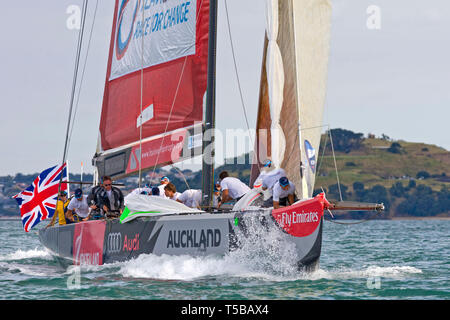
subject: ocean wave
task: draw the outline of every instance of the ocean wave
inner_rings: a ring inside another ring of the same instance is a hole
[[[418,274],[422,273],[422,270],[411,266],[392,266],[388,267],[374,266],[369,266],[369,267],[359,270],[344,268],[340,268],[329,270],[320,269],[312,273],[303,275],[305,279],[312,280],[328,279],[333,280],[343,279],[362,278],[369,278],[380,277],[387,278],[400,279],[412,274]]]
[[[51,254],[47,251],[43,249],[35,248],[36,249],[26,250],[19,249],[12,253],[4,255],[0,255],[0,261],[7,261],[22,260],[36,258],[41,258],[46,260],[50,260],[52,259]]]

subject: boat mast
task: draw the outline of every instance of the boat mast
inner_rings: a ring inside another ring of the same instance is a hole
[[[210,0],[209,27],[208,60],[208,68],[207,91],[206,107],[204,128],[203,135],[202,156],[203,154],[202,169],[202,206],[206,209],[212,207],[213,193],[214,167],[215,150],[214,145],[215,116],[215,96],[216,74],[216,57],[217,35],[217,0]]]

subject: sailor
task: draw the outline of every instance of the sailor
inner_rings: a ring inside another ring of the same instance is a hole
[[[165,197],[172,200],[177,200],[178,196],[181,195],[179,192],[178,193],[175,186],[173,183],[169,183],[165,185],[164,190]]]
[[[66,219],[66,224],[78,222],[81,220],[84,221],[88,220],[89,216],[90,210],[87,200],[88,196],[83,194],[82,190],[83,189],[79,188],[75,190],[74,196],[70,202],[67,207]]]
[[[182,203],[191,208],[196,208],[200,209],[202,194],[201,190],[189,189],[179,195],[176,201]]]
[[[146,186],[139,188],[137,188],[130,192],[130,194],[138,194],[151,195],[152,193],[152,188],[147,184],[144,185]]]
[[[295,185],[289,181],[287,177],[282,177],[275,184],[273,187],[273,195],[272,200],[273,204],[273,208],[276,209],[282,206],[291,205],[298,200],[295,194]]]
[[[215,186],[214,184],[213,199],[213,207],[218,207],[219,202],[221,201],[221,194],[220,189],[221,191],[220,182],[216,182]]]
[[[166,176],[162,177],[160,181],[161,183],[161,185],[157,187],[160,189],[160,196],[161,194],[164,198],[165,196],[165,194],[164,189],[167,184],[170,183],[170,179]]]
[[[237,178],[229,176],[227,171],[222,171],[219,176],[220,180],[220,185],[222,193],[222,198],[217,207],[219,208],[222,204],[233,200],[238,201],[248,192],[251,190],[247,185],[242,182]]]
[[[263,190],[272,189],[274,184],[282,177],[286,176],[285,170],[281,168],[274,167],[273,162],[269,159],[264,161],[263,166],[259,175],[256,179],[253,186],[255,188],[262,187]]]
[[[112,179],[108,176],[104,176],[102,179],[103,183],[102,186],[102,190],[98,194],[98,199],[99,207],[103,210],[105,214],[109,212],[116,211],[122,213],[124,206],[124,197],[120,189],[112,186]]]
[[[68,196],[66,191],[60,191],[59,195],[59,199],[57,202],[56,209],[54,214],[50,223],[47,227],[55,225],[56,219],[57,217],[59,225],[65,225],[66,223],[65,212],[66,214],[68,204],[69,204]]]
[[[165,196],[160,194],[160,188],[158,187],[152,187],[151,189],[151,193],[148,195],[156,196],[160,196],[165,197]]]

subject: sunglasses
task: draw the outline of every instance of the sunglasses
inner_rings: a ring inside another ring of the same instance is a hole
[[[106,184],[103,186],[111,186],[113,184]]]

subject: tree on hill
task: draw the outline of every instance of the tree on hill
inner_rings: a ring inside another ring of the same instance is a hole
[[[419,179],[421,178],[426,179],[430,178],[430,174],[426,171],[421,171],[417,173],[416,178]]]
[[[387,150],[388,152],[396,154],[400,154],[404,153],[404,151],[399,143],[395,142],[393,142],[389,148]]]
[[[353,150],[357,150],[361,148],[362,143],[364,140],[364,135],[361,133],[355,133],[349,130],[341,129],[331,129],[331,138],[332,136],[334,150],[337,151],[348,153]],[[326,147],[331,149],[331,143],[330,138],[327,143]],[[327,131],[328,136],[330,133],[330,131]]]
[[[409,195],[405,201],[401,202],[397,208],[397,213],[410,215],[417,216],[432,216],[442,212],[442,209],[436,195],[433,191],[429,186],[422,185],[418,185],[414,191]],[[445,198],[445,191],[444,196]]]
[[[389,190],[390,194],[395,197],[404,197],[406,192],[405,188],[404,188],[402,183],[400,182],[396,182],[396,183],[392,185],[392,186]]]

